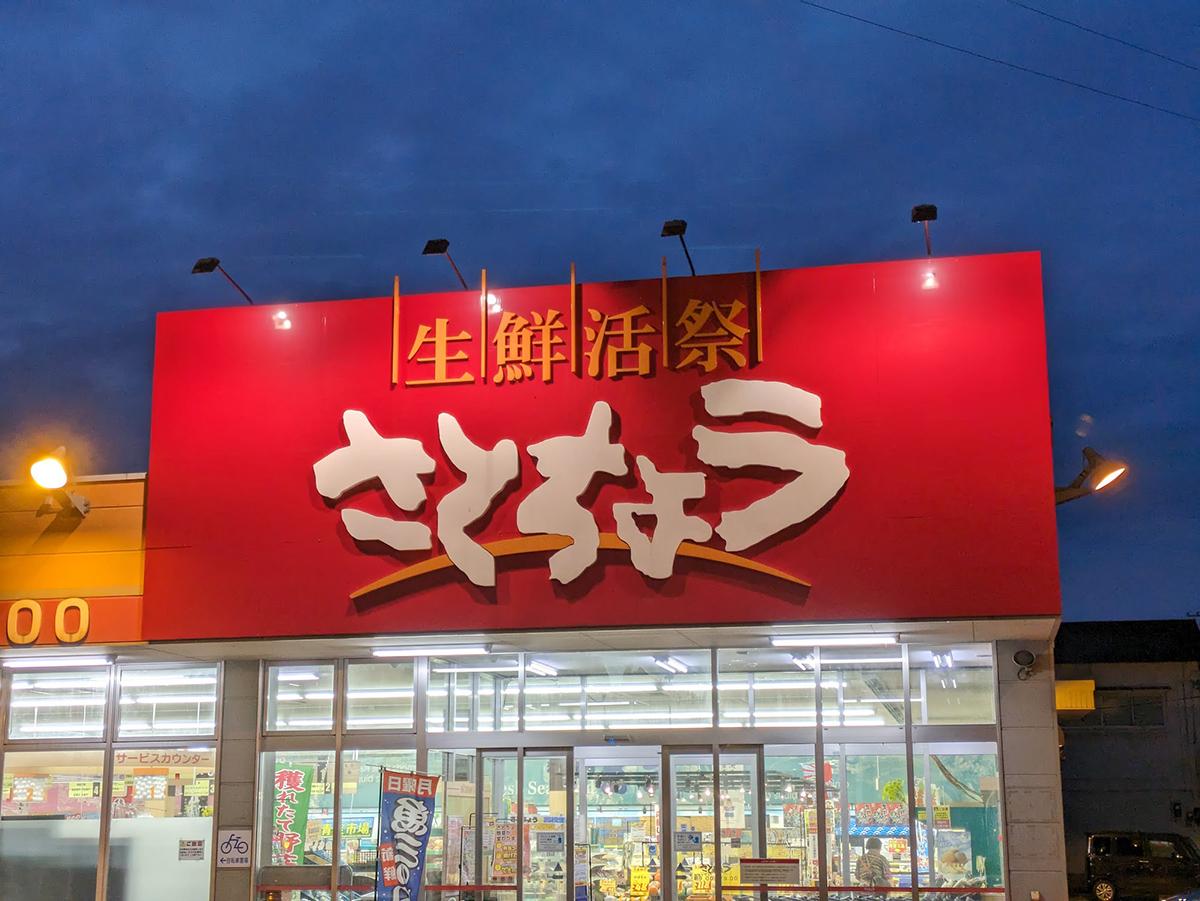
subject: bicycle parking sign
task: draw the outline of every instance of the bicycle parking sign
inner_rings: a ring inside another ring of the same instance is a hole
[[[248,868],[250,863],[251,831],[249,827],[239,827],[241,828],[222,829],[218,831],[217,848],[217,868]]]

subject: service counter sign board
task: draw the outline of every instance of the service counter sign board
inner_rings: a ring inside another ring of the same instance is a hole
[[[158,317],[148,494],[144,637],[149,640],[343,634],[1038,615],[1059,612],[1040,265],[1037,254],[1012,254],[660,280],[518,288],[489,285],[489,299],[467,292],[168,313]]]

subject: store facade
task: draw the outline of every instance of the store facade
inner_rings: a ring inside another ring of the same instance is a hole
[[[96,510],[50,548],[27,487],[10,488],[6,604],[0,879],[30,898],[122,899],[371,898],[374,886],[380,767],[440,776],[423,890],[429,899],[641,899],[1016,896],[1066,897],[1050,645],[1059,612],[1038,256],[1013,255],[692,278],[559,286],[165,314],[159,317],[147,502],[105,493],[142,490],[138,477],[92,482]],[[1017,649],[1034,653],[1032,669],[1012,663]]]

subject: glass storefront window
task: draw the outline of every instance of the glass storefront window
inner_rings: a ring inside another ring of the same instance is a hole
[[[522,840],[523,815],[517,804],[517,776],[518,770],[516,753],[512,751],[482,751],[482,795],[483,805],[480,815],[482,827],[482,883],[497,886],[515,886],[517,882],[519,847]]]
[[[93,670],[81,669],[57,672],[22,671],[13,675],[12,682],[8,734],[10,739],[40,740],[66,738],[99,739],[104,737],[106,702],[111,669],[107,668]]]
[[[343,891],[366,892],[374,889],[379,835],[379,812],[382,769],[413,773],[416,768],[416,751],[410,750],[344,750],[342,757],[342,773],[339,851],[339,888]],[[332,817],[321,823],[321,837],[332,836]]]
[[[527,662],[525,723],[527,731],[618,729],[626,730],[694,728],[712,726],[711,656],[708,650],[692,651],[597,652],[529,655]]]
[[[856,899],[857,893],[835,891],[837,886],[854,886],[871,889],[876,894],[897,898],[911,894],[911,848],[909,832],[906,753],[904,744],[830,744],[823,749],[831,777],[826,796],[827,859],[826,867],[831,899]]]
[[[523,828],[526,853],[524,863],[524,897],[538,901],[566,901],[568,880],[572,877],[567,859],[566,824],[569,813],[567,805],[567,763],[565,753],[531,752],[524,759]]]
[[[767,827],[766,858],[797,859],[800,863],[800,885],[815,888],[819,880],[819,857],[817,819],[818,786],[812,747],[766,746],[764,750],[764,777]],[[832,772],[827,765],[824,771]]]
[[[331,831],[324,828],[332,823],[334,780],[334,751],[283,751],[262,753],[259,780],[259,836],[262,843],[258,857],[264,866],[277,867],[310,866],[331,867],[333,856],[333,839]]]
[[[30,901],[60,901],[65,898],[91,899],[95,895],[99,841],[104,754],[102,750],[70,751],[7,752],[4,757],[3,790],[0,802],[0,882],[4,896]]]
[[[107,897],[113,901],[135,901],[155,897],[169,897],[174,901],[207,901],[209,894],[212,830],[216,785],[216,750],[155,747],[147,749],[122,749],[114,751]]]
[[[994,664],[991,644],[980,643],[939,646],[909,646],[910,686],[914,723],[947,725],[958,724],[995,724]]]
[[[392,731],[413,729],[414,667],[412,660],[383,663],[349,663],[346,672],[346,729],[351,730],[382,729]]]
[[[187,735],[212,736],[215,732],[215,721],[217,686],[217,668],[213,666],[184,668],[164,667],[122,668],[119,678],[119,697],[118,738],[144,738],[154,736]]]
[[[718,690],[720,725],[724,727],[810,727],[815,725],[815,679],[810,652],[769,649],[719,650],[718,655]]]
[[[477,656],[461,659],[429,659],[426,726],[429,732],[516,731],[518,727],[519,675],[519,658],[515,656]]]
[[[330,731],[333,726],[334,687],[334,666],[311,664],[273,664],[268,667],[267,680],[266,731]]]
[[[758,858],[761,841],[759,822],[760,802],[757,777],[757,754],[722,749],[720,753],[719,787],[720,801],[718,806],[722,875],[722,886],[741,886],[740,861],[744,858]],[[750,899],[758,896],[753,890],[730,889],[723,892],[727,897]]]
[[[1003,887],[1003,865],[998,764],[995,743],[944,742],[914,745],[914,769],[918,823],[919,883],[920,887]],[[940,893],[930,892],[928,898],[943,897]]]
[[[426,857],[425,885],[469,885],[475,883],[476,799],[476,757],[474,751],[430,751],[428,772],[441,777]]]
[[[822,723],[827,726],[900,726],[904,725],[903,659],[900,647],[877,648],[826,648],[821,651],[822,693]]]
[[[577,750],[577,774],[575,842],[578,854],[582,859],[576,879],[577,886],[590,885],[589,898],[627,901],[636,896],[631,894],[631,879],[644,880],[647,894],[653,881],[658,881],[661,895],[661,881],[669,869],[661,854],[661,801],[660,756],[656,748],[626,748],[618,756],[595,749]]]
[[[668,863],[669,872],[676,885],[676,897],[711,896],[715,893],[715,867],[719,864],[714,827],[713,758],[711,753],[671,753],[670,758],[670,823],[673,858]]]

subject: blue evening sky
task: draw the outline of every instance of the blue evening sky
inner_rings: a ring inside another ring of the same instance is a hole
[[[770,268],[911,257],[924,250],[907,214],[917,201],[940,205],[934,251],[945,255],[1033,249],[1044,252],[1056,466],[1062,482],[1078,471],[1083,443],[1128,459],[1134,468],[1122,490],[1059,509],[1065,616],[1073,619],[1181,616],[1199,607],[1200,569],[1200,378],[1200,125],[962,55],[795,2],[155,3],[9,3],[0,11],[0,210],[0,477],[17,477],[20,454],[43,435],[64,436],[89,472],[138,471],[146,467],[153,314],[160,310],[225,304],[238,299],[219,278],[188,275],[196,257],[213,254],[261,301],[387,294],[394,271],[410,292],[453,287],[445,263],[417,256],[425,238],[445,235],[465,271],[484,265],[500,285],[560,281],[571,258],[589,281],[654,276],[663,250],[681,270],[678,247],[656,237],[663,218],[684,216],[696,265],[706,273],[750,268],[756,244]],[[1200,118],[1200,7],[1188,0],[1026,0],[1029,4],[1187,62],[1189,68],[1101,39],[1002,0],[822,0],[827,6]]]

